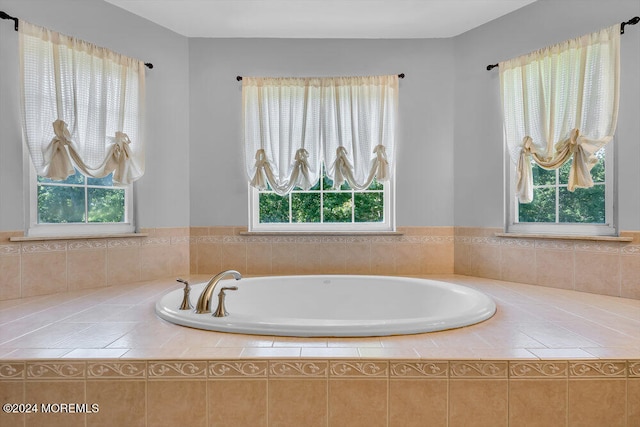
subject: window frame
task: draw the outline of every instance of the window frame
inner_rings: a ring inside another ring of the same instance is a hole
[[[395,219],[395,170],[391,171],[392,177],[384,183],[382,193],[384,222],[337,222],[315,223],[296,223],[292,222],[284,223],[259,223],[259,194],[265,192],[271,191],[262,191],[255,188],[248,184],[248,218],[248,232],[287,232],[304,233],[308,232],[345,233],[390,232],[396,232]],[[352,193],[360,193],[367,192],[367,190],[352,190],[348,190]],[[313,190],[312,192],[324,191],[322,190]],[[323,190],[330,193],[332,190]],[[320,181],[324,180],[321,176]],[[297,191],[303,193],[306,191]],[[381,190],[374,190],[377,192]]]
[[[25,190],[25,223],[27,227],[25,234],[29,237],[60,237],[81,235],[93,235],[98,236],[135,233],[134,198],[134,184],[117,188],[125,189],[125,222],[115,223],[38,223],[38,176],[29,156],[27,148],[23,147],[23,154]],[[85,181],[84,187],[88,186]],[[85,198],[85,209],[87,202]]]
[[[616,136],[604,147],[605,153],[605,220],[604,224],[584,223],[521,223],[516,220],[518,209],[518,201],[515,191],[515,184],[517,177],[516,167],[511,160],[508,149],[504,143],[505,209],[505,221],[504,228],[506,233],[581,236],[618,236],[617,199],[618,190],[617,167],[617,151]],[[556,189],[560,186],[556,183]]]

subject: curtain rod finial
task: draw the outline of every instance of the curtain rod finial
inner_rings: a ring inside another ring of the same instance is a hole
[[[238,81],[242,81],[242,76],[236,76],[236,80]]]
[[[495,63],[497,64],[488,65],[486,68],[487,71],[489,71],[493,69],[494,68],[500,67],[499,66],[499,64]]]

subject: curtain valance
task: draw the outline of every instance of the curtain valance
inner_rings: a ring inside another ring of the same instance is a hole
[[[533,200],[533,183],[531,160],[545,169],[556,169],[572,158],[568,186],[569,192],[579,187],[587,188],[594,185],[589,171],[598,162],[594,154],[613,138],[617,122],[619,91],[619,54],[620,24],[512,59],[499,63],[505,137],[511,159],[516,165],[517,175],[516,192],[520,202],[527,203]]]
[[[324,162],[327,176],[337,189],[346,180],[353,189],[366,189],[376,177],[380,182],[389,180],[395,149],[395,131],[398,97],[398,75],[383,76],[318,78],[260,78],[244,77],[242,90],[245,158],[247,174],[251,185],[260,189],[266,189],[267,185],[282,196],[298,186],[306,190],[318,183]]]
[[[74,167],[87,176],[101,178],[113,172],[114,184],[128,185],[144,174],[144,143],[142,131],[145,79],[145,66],[143,62],[81,40],[21,21],[19,31],[23,135],[38,175],[60,181],[75,173]]]

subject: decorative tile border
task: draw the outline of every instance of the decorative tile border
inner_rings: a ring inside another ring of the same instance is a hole
[[[6,244],[4,245],[0,245],[0,256],[13,256],[20,255],[21,251],[20,244]]]
[[[328,361],[271,361],[269,368],[269,377],[280,377],[327,377],[328,373]]]
[[[523,362],[510,362],[509,367],[509,374],[511,378],[566,378],[568,374],[568,366],[567,362],[558,362],[527,361]]]
[[[388,374],[388,363],[380,361],[332,361],[330,364],[330,377],[350,378],[353,377],[386,377]]]
[[[450,364],[450,378],[484,378],[488,377],[495,378],[508,378],[508,362],[495,362],[473,361],[452,361]]]
[[[390,377],[409,378],[422,378],[426,377],[437,378],[448,378],[448,362],[422,362],[404,361],[402,362],[391,362],[390,371]]]
[[[7,363],[0,363],[0,380],[13,379],[25,379],[25,372],[26,371],[24,362],[9,362]]]
[[[74,379],[99,380],[129,379],[150,380],[200,378],[206,379],[241,378],[357,378],[426,379],[430,378],[453,379],[501,378],[508,379],[640,378],[640,360],[589,360],[555,361],[517,360],[506,361],[460,360],[444,361],[406,360],[306,360],[302,359],[284,360],[136,360],[130,361],[89,359],[68,361],[46,360],[7,361],[0,363],[0,380],[53,381]]]
[[[626,363],[622,361],[583,361],[577,362],[569,362],[569,377],[591,378],[606,377],[626,377],[627,373]]]
[[[44,362],[27,362],[26,377],[27,380],[81,379],[86,377],[86,362],[58,362],[46,361]]]
[[[102,249],[106,249],[108,246],[108,242],[104,240],[100,239],[93,239],[91,240],[79,240],[69,241],[67,244],[67,249],[71,251],[87,250]]]
[[[88,362],[87,371],[87,377],[90,379],[102,379],[125,378],[147,378],[146,372],[147,362],[117,362]]]
[[[214,377],[223,378],[264,377],[267,377],[267,371],[268,361],[210,361],[208,367],[208,374],[210,378]]]
[[[206,378],[207,374],[207,362],[203,361],[149,361],[147,367],[147,374],[149,379],[176,378]]]
[[[67,241],[45,241],[47,242],[27,243],[22,243],[22,253],[25,254],[37,253],[48,252],[58,252],[67,250]]]

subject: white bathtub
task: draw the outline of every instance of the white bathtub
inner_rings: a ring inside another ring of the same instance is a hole
[[[183,291],[179,288],[163,296],[156,304],[156,313],[162,318],[172,323],[195,328],[226,332],[279,336],[312,337],[316,336],[339,337],[380,336],[418,333],[436,331],[472,325],[490,318],[496,312],[496,306],[492,299],[477,290],[464,286],[432,280],[400,277],[341,275],[318,275],[314,276],[279,276],[222,280],[218,285],[212,300],[212,311],[216,310],[218,290],[225,286],[238,286],[238,291],[226,291],[226,307],[230,316],[217,318],[209,314],[197,314],[193,311],[178,310],[183,296]],[[192,285],[191,302],[195,304],[206,283]]]

